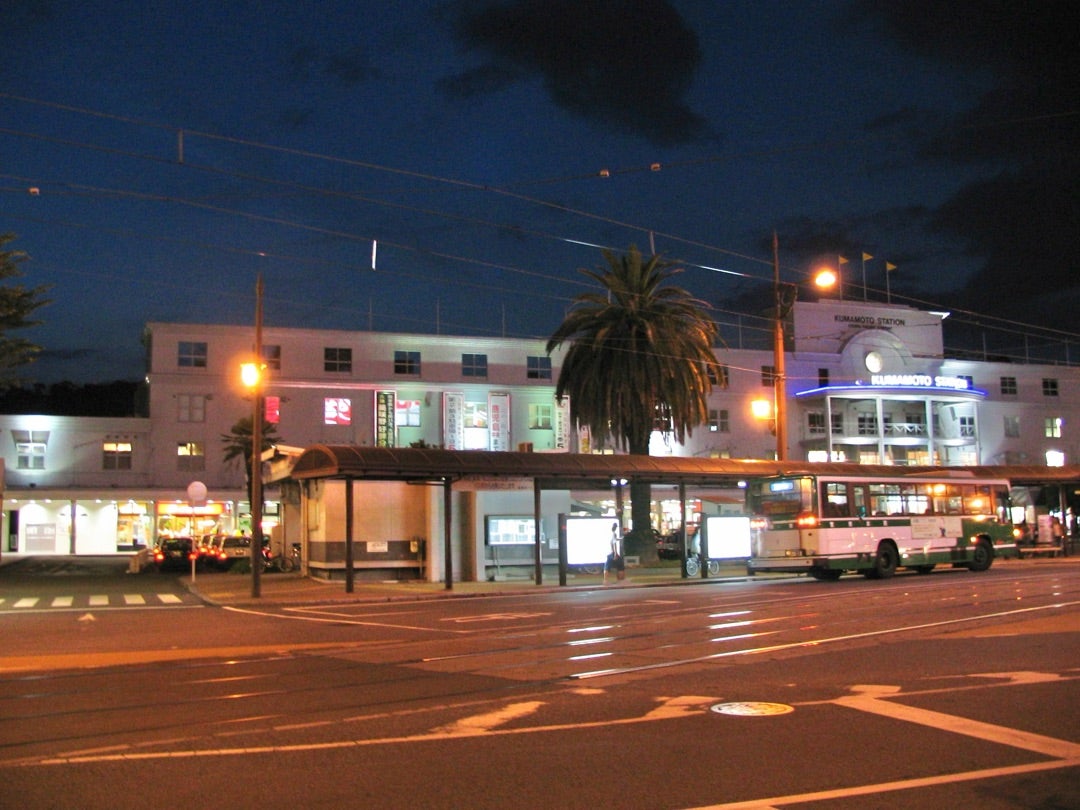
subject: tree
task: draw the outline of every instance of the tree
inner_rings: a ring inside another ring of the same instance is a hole
[[[707,397],[714,384],[724,383],[712,346],[717,339],[716,325],[706,313],[708,305],[676,286],[664,286],[680,269],[656,255],[644,257],[633,244],[627,253],[602,252],[608,266],[580,272],[600,284],[604,291],[578,295],[574,306],[545,346],[549,355],[564,343],[569,343],[557,381],[556,398],[569,396],[571,422],[588,428],[595,437],[613,437],[617,446],[634,455],[648,455],[651,434],[655,429],[672,434],[680,442],[708,417]],[[632,535],[627,545],[634,553],[654,555],[650,516],[651,489],[648,485],[631,484]]]
[[[32,362],[42,349],[25,338],[10,336],[12,331],[38,325],[41,321],[30,319],[31,314],[50,301],[42,296],[50,288],[46,285],[29,288],[18,284],[0,285],[0,387],[9,387],[20,382],[12,370]],[[29,257],[23,252],[3,249],[17,237],[11,233],[0,234],[0,281],[22,276],[19,265]]]
[[[246,488],[249,504],[252,499],[252,484],[251,469],[254,421],[252,416],[240,418],[232,427],[229,433],[220,435],[221,440],[225,447],[224,460],[226,464],[235,463],[238,459],[242,459],[245,473]],[[276,433],[276,426],[263,420],[261,450],[265,450],[282,441]]]

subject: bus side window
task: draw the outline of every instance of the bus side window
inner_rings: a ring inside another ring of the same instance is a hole
[[[867,506],[867,493],[864,485],[854,485],[852,488],[854,501],[855,515],[860,518],[866,518],[868,513]]]

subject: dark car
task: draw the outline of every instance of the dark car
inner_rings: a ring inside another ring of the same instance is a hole
[[[155,548],[153,554],[153,560],[158,570],[181,569],[190,568],[194,554],[196,559],[198,552],[192,537],[176,537],[162,540]]]

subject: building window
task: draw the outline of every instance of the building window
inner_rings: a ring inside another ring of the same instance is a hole
[[[826,427],[825,414],[822,412],[810,412],[807,415],[808,424],[807,422],[808,432],[811,435],[826,435]]]
[[[729,381],[729,369],[727,365],[719,364],[711,364],[706,367],[707,371],[707,378],[712,385],[724,388],[728,387]]]
[[[324,371],[331,373],[351,373],[352,369],[352,352],[351,348],[327,347],[324,350]]]
[[[553,405],[549,404],[529,404],[528,409],[529,428],[535,430],[551,430],[553,421]]]
[[[770,388],[775,387],[776,379],[776,368],[772,365],[763,365],[761,368],[761,386]]]
[[[181,341],[178,345],[178,367],[185,368],[207,368],[208,349],[206,342],[199,342]]]
[[[1045,419],[1045,425],[1044,434],[1046,438],[1062,438],[1062,433],[1063,419],[1060,417],[1051,417]]]
[[[462,376],[469,377],[486,378],[488,375],[488,359],[486,354],[462,354]]]
[[[552,377],[552,369],[551,358],[547,356],[527,356],[527,379],[539,379],[550,380]]]
[[[394,374],[398,375],[419,376],[421,372],[421,353],[416,351],[394,351]]]
[[[1002,395],[1016,395],[1018,392],[1017,379],[1013,376],[1002,376],[1000,379],[1000,391]]]
[[[1004,416],[1004,436],[1008,438],[1020,438],[1020,418],[1017,416]]]
[[[830,370],[827,368],[818,368],[818,387],[826,387],[829,385],[830,375]]]
[[[831,429],[834,434],[843,434],[844,430],[844,415],[842,411],[833,411],[831,414]]]
[[[205,452],[203,442],[179,442],[177,446],[177,471],[203,471],[205,468]]]
[[[177,397],[177,422],[196,422],[200,423],[205,421],[206,411],[206,395],[179,394]]]
[[[857,433],[861,436],[874,436],[878,435],[878,422],[875,414],[868,412],[859,412],[857,418]]]
[[[727,409],[710,409],[708,415],[708,424],[710,432],[719,432],[726,433],[730,432],[729,413]]]
[[[395,427],[421,427],[421,412],[420,408],[421,404],[420,400],[402,400],[400,399],[395,401]]]
[[[281,345],[264,345],[262,348],[262,359],[265,365],[266,369],[271,370],[280,371],[281,367]]]
[[[1058,380],[1054,378],[1043,378],[1042,382],[1043,396],[1056,397],[1059,395],[1058,386]]]
[[[324,399],[324,425],[351,425],[351,399],[347,398],[328,397]]]
[[[106,440],[103,444],[103,470],[132,470],[132,443],[125,441]]]
[[[966,438],[974,438],[976,435],[976,431],[975,418],[972,416],[960,416],[958,420],[959,426],[960,436]]]
[[[44,470],[46,449],[49,437],[49,431],[12,430],[12,435],[15,445],[17,458],[16,469],[25,470]]]

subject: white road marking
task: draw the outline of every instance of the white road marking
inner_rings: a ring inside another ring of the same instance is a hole
[[[156,595],[160,601],[165,604],[177,604],[182,602],[181,597],[175,594],[166,593]]]
[[[17,600],[13,605],[13,607],[19,609],[32,608],[38,603],[39,599],[35,597],[27,597]]]
[[[895,695],[895,687],[861,687],[858,693],[835,699],[834,704],[865,712],[1030,751],[1058,759],[1080,759],[1080,744],[939,712],[907,705],[883,698],[888,695]]]
[[[125,604],[130,605],[143,605],[147,603],[143,595],[139,594],[124,594],[123,597]]]
[[[104,594],[98,594],[96,595],[91,595],[88,600],[91,607],[96,607],[107,606],[109,603],[109,596]]]
[[[51,607],[71,607],[74,600],[73,596],[57,596],[52,600]]]

